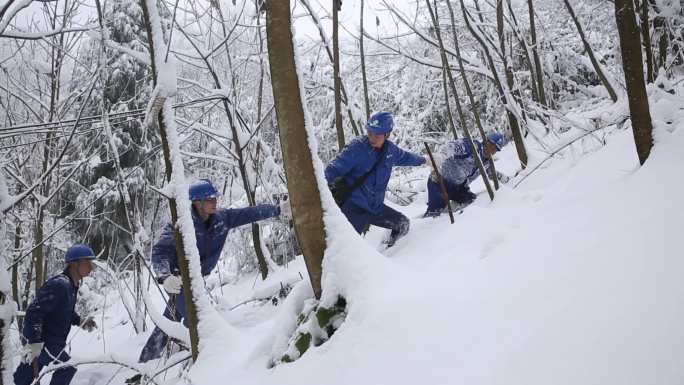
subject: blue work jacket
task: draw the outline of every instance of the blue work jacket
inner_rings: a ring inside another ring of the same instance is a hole
[[[267,204],[250,207],[235,209],[220,209],[209,217],[206,221],[202,221],[193,208],[192,215],[200,261],[203,276],[209,275],[217,264],[227,236],[230,229],[249,223],[277,216],[281,213],[279,207]],[[153,268],[159,280],[171,274],[179,274],[173,226],[169,223],[165,227],[158,241],[153,247],[151,256]]]
[[[443,160],[440,170],[442,176],[449,184],[458,185],[468,185],[480,175],[477,164],[466,138],[462,138],[446,143],[440,150]],[[480,141],[472,140],[480,159],[484,162],[486,168],[489,159],[485,158],[484,147]]]
[[[63,272],[48,279],[38,291],[35,298],[29,306],[26,311],[23,329],[23,335],[28,344],[43,342],[48,346],[55,347],[59,350],[65,346],[66,340],[72,325],[79,325],[81,321],[80,317],[75,313],[75,306],[77,298],[78,287],[73,281],[65,268]]]
[[[325,170],[325,176],[329,186],[337,177],[343,177],[350,187],[356,180],[370,170],[382,154],[383,157],[373,173],[366,178],[363,184],[354,190],[348,199],[353,204],[373,214],[379,214],[382,210],[386,189],[391,175],[392,167],[397,166],[418,166],[424,164],[425,160],[422,156],[405,151],[401,149],[389,140],[385,141],[382,151],[371,146],[366,136],[355,139],[345,146],[341,152],[329,164]]]

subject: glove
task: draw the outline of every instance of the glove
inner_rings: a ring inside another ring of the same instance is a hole
[[[25,362],[30,364],[39,356],[43,348],[44,344],[42,341],[38,343],[34,343],[25,345],[22,352],[22,356]]]
[[[81,328],[89,332],[98,327],[93,317],[88,317],[83,323],[81,326]]]
[[[292,212],[290,203],[289,199],[285,199],[285,200],[280,201],[279,205],[280,211],[280,217],[286,220],[288,220],[292,219]]]
[[[432,157],[436,166],[438,170],[441,169],[444,160],[441,154],[437,152],[435,152]],[[432,167],[432,162],[430,159],[429,155],[425,155],[426,160],[426,164],[430,167]]]
[[[170,275],[164,279],[162,284],[166,292],[170,294],[178,294],[181,292],[182,282],[181,278],[174,275]]]

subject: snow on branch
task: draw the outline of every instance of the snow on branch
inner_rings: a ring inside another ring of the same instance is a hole
[[[24,40],[38,40],[62,34],[80,32],[86,32],[90,30],[95,27],[94,24],[93,26],[89,26],[74,28],[62,28],[54,29],[49,31],[33,32],[27,32],[15,30],[16,31],[2,32],[0,35],[0,37],[10,38]]]

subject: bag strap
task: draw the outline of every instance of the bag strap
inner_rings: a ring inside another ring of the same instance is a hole
[[[369,175],[373,173],[377,168],[377,167],[384,157],[387,146],[385,143],[378,158],[373,165],[371,169],[361,176],[355,180],[353,184],[350,186],[349,193],[350,193],[363,184]]]

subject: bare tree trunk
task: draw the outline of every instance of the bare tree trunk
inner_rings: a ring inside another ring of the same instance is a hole
[[[335,121],[338,143],[338,147],[341,152],[345,144],[344,132],[342,124],[341,109],[340,77],[339,73],[340,69],[339,40],[338,34],[339,26],[338,14],[340,5],[341,5],[340,0],[332,0],[333,4],[332,6],[333,10],[333,29],[332,33],[333,47],[333,66],[335,110]]]
[[[585,49],[588,55],[596,73],[609,94],[610,98],[615,103],[618,99],[613,87],[608,80],[603,71],[600,64],[596,58],[592,49],[585,35],[582,27],[571,5],[568,0],[564,0],[564,3],[577,29]]]
[[[18,265],[20,264],[13,263],[12,270],[12,297],[16,304],[20,305],[19,294],[19,288]],[[21,223],[18,221],[15,230],[14,246],[13,259],[14,261],[20,254],[19,249],[21,245]],[[30,285],[30,281],[26,283]]]
[[[510,128],[513,135],[519,160],[523,169],[527,166],[527,156],[518,120],[514,114],[510,110],[508,97],[504,89],[488,46],[487,44],[475,29],[470,21],[468,13],[465,5],[464,0],[459,0],[466,25],[471,33],[479,43],[486,58],[494,79],[494,83],[496,86],[503,105],[506,110]]]
[[[650,26],[649,9],[649,5],[648,0],[641,0],[640,26],[641,31],[643,48],[646,55],[646,63],[647,71],[646,69],[647,81],[649,83],[653,83],[655,79],[653,52],[651,44]]]
[[[176,249],[177,261],[184,289],[183,294],[186,310],[187,325],[190,337],[192,359],[196,362],[199,352],[198,317],[197,308],[193,298],[195,298],[194,292],[202,289],[193,286],[190,274],[190,265],[186,256],[185,243],[179,227],[179,217],[178,204],[175,197],[169,197],[169,205],[171,222],[174,226],[174,234]],[[159,77],[158,71],[160,63],[155,63],[159,53],[155,51],[164,49],[163,36],[158,36],[162,33],[158,11],[154,8],[156,3],[152,0],[141,0],[141,5],[143,12],[143,21],[147,30],[151,62],[154,70],[153,77],[155,88]],[[164,156],[166,180],[169,184],[175,174],[183,174],[183,170],[175,170],[171,158],[171,149],[168,139],[169,134],[164,115],[174,116],[171,102],[158,94],[154,104],[159,107],[157,111],[151,111],[156,114],[156,122],[158,126]]]
[[[483,142],[486,140],[486,134],[482,125],[479,113],[476,107],[475,99],[466,74],[465,68],[461,54],[456,27],[456,22],[451,0],[446,0],[447,6],[449,11],[451,24],[452,34],[454,37],[454,46],[461,76],[466,90],[477,127]],[[493,180],[495,190],[499,190],[499,183],[493,159],[490,157],[489,162],[489,166],[492,175],[490,175]]]
[[[444,95],[445,105],[447,112],[447,116],[450,130],[454,138],[454,140],[458,139],[458,135],[455,126],[453,115],[451,108],[449,96],[449,88],[447,80],[447,69],[443,67],[441,73],[442,71],[442,80]]]
[[[472,154],[482,178],[490,198],[490,200],[494,200],[494,192],[489,182],[484,166],[475,146],[467,125],[460,103],[457,89],[452,75],[449,69],[450,67],[440,30],[439,25],[438,17],[436,13],[436,6],[434,12],[429,0],[425,0],[429,12],[434,26],[440,49],[442,64],[448,76],[449,82],[454,98],[461,124]]]
[[[528,0],[528,5],[530,24],[530,28],[532,51],[535,68],[535,72],[537,79],[538,94],[540,103],[544,106],[548,106],[547,104],[544,86],[544,74],[539,55],[538,44],[536,35],[535,16],[533,2],[533,0]]]
[[[513,74],[509,64],[505,48],[505,42],[503,16],[503,0],[497,0],[496,15],[497,13],[497,29],[501,52],[501,54],[506,80],[508,88],[515,98],[519,103],[519,96],[514,83]],[[521,163],[524,165],[523,168],[527,165],[528,159],[521,130],[518,124],[511,127],[512,134]],[[512,116],[512,112],[507,112]]]
[[[633,0],[615,0],[615,13],[619,36],[624,71],[634,137],[639,160],[642,166],[647,159],[653,146],[652,133],[652,124],[643,72],[643,63],[639,33],[636,22]]]
[[[656,14],[654,21],[654,33],[657,37],[658,41],[658,60],[655,72],[659,72],[660,68],[666,69],[667,65],[667,57],[669,45],[669,34],[665,17],[661,16],[657,7],[656,0],[648,0],[650,6],[652,6]]]
[[[35,286],[36,290],[41,287],[44,279],[43,273],[44,248],[43,241],[44,233],[43,229],[44,213],[44,208],[40,202],[36,202],[36,206],[37,210],[36,215],[36,221],[34,225],[34,230],[33,234],[34,242],[40,245],[34,249],[32,253],[32,257],[35,269]]]
[[[515,36],[522,48],[523,54],[520,55],[527,66],[530,74],[530,87],[533,101],[539,103],[540,101],[538,93],[537,78],[535,74],[535,68],[532,61],[531,54],[531,50],[525,38],[519,25],[510,0],[506,0],[507,6],[509,11],[510,17],[509,23]],[[510,39],[510,46],[509,51],[511,55],[511,60],[513,60],[513,39]]]
[[[310,4],[309,0],[301,0],[301,4],[307,9],[317,28],[330,62],[334,64],[334,58],[332,50],[329,45],[327,36],[319,20]],[[353,132],[356,136],[360,135],[358,128],[351,109],[348,97],[344,84],[340,78],[340,87],[342,98],[342,102],[346,105],[347,115]]]
[[[303,97],[300,93],[298,74],[296,65],[291,26],[290,1],[280,0],[270,0],[267,9],[267,33],[268,49],[272,80],[272,85],[288,188],[290,194],[295,228],[302,250],[315,296],[319,300],[321,293],[322,260],[326,247],[326,241],[319,187],[313,166],[313,156],[308,137],[303,101]]]
[[[370,119],[370,105],[368,91],[367,80],[367,76],[365,63],[364,40],[364,0],[361,0],[360,5],[360,27],[359,44],[361,65],[362,77],[363,89],[366,120]]]

